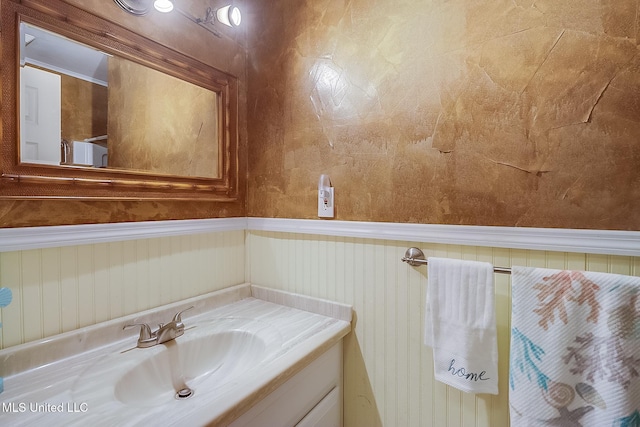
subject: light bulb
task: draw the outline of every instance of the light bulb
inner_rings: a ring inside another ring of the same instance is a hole
[[[240,10],[236,7],[234,7],[231,11],[230,15],[230,19],[234,26],[239,26],[241,22],[241,15]]]
[[[173,3],[169,0],[155,0],[154,4],[154,8],[160,12],[167,13],[172,11],[173,9]]]

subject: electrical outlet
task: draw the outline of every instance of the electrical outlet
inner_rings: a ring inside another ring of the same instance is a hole
[[[319,180],[318,187],[318,217],[325,218],[334,218],[334,205],[335,207],[334,189],[331,185],[331,183],[328,175],[321,175]]]

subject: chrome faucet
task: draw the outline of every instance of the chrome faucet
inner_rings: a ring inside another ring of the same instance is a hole
[[[137,326],[141,327],[137,345],[138,348],[148,348],[174,339],[184,334],[184,324],[182,323],[181,316],[184,311],[194,308],[194,305],[179,312],[174,316],[172,321],[166,324],[159,324],[159,327],[156,331],[152,332],[150,326],[144,323],[137,323],[125,325],[122,330],[127,329]]]

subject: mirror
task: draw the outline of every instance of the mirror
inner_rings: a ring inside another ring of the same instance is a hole
[[[237,83],[235,78],[111,23],[56,0],[42,6],[39,2],[2,0],[2,62],[16,64],[15,70],[3,70],[3,81],[15,82],[15,90],[2,90],[3,126],[0,196],[26,196],[99,198],[108,197],[163,198],[233,200],[237,189]],[[17,106],[14,120],[3,120],[12,105]]]
[[[217,93],[120,57],[103,52],[24,22],[20,26],[20,162],[25,163],[37,163],[145,171],[163,174],[214,178],[218,176],[217,165],[218,148],[217,139]],[[171,144],[161,145],[168,136]]]

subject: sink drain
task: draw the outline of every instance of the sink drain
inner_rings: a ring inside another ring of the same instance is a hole
[[[193,395],[193,391],[189,388],[183,388],[176,393],[175,398],[179,400],[182,400],[187,399]]]

